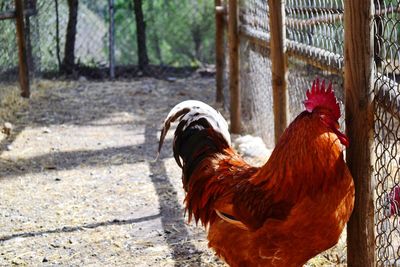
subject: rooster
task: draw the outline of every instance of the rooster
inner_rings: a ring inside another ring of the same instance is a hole
[[[208,238],[210,247],[231,266],[302,266],[311,258],[336,244],[341,233],[352,212],[354,203],[354,186],[352,177],[343,158],[343,149],[349,145],[348,139],[339,129],[340,108],[330,84],[325,89],[325,82],[320,83],[317,79],[306,93],[305,108],[288,127],[280,138],[268,161],[262,167],[254,167],[245,162],[232,147],[227,123],[221,114],[206,104],[199,101],[189,100],[176,105],[167,116],[161,133],[158,152],[160,152],[163,142],[172,122],[178,121],[173,140],[173,152],[176,162],[182,169],[182,181],[186,195],[184,200],[189,221],[193,220],[209,227]]]
[[[400,187],[398,184],[391,189],[390,193],[386,195],[386,201],[387,213],[388,217],[391,217],[395,215],[400,215]]]

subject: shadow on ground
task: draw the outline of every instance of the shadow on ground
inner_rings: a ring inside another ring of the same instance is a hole
[[[182,199],[178,197],[181,184],[176,184],[179,179],[168,177],[165,159],[172,158],[171,145],[168,140],[159,160],[155,161],[159,130],[164,117],[172,106],[185,99],[199,99],[210,103],[214,94],[212,79],[189,78],[172,83],[153,79],[146,79],[128,82],[82,83],[71,89],[58,88],[32,98],[28,117],[17,123],[14,133],[6,140],[0,143],[0,169],[4,170],[0,179],[11,191],[4,191],[4,197],[18,197],[17,190],[25,190],[13,181],[19,180],[29,187],[32,179],[42,188],[48,186],[53,190],[61,190],[58,194],[63,195],[62,186],[48,185],[49,181],[58,180],[61,172],[74,171],[74,179],[66,182],[75,188],[74,182],[81,168],[90,171],[90,175],[101,177],[103,184],[95,185],[98,180],[94,179],[87,182],[93,190],[85,189],[86,184],[82,185],[83,193],[76,202],[76,213],[83,212],[78,205],[85,205],[92,208],[93,203],[81,203],[90,197],[88,192],[102,188],[107,189],[107,181],[112,184],[120,182],[126,184],[116,189],[121,190],[133,184],[142,185],[149,178],[159,203],[125,204],[137,210],[146,210],[146,205],[158,205],[159,212],[144,216],[132,216],[127,213],[124,217],[113,215],[119,209],[110,207],[109,214],[101,213],[101,219],[93,215],[88,221],[71,225],[62,219],[75,214],[62,217],[51,225],[36,227],[40,220],[35,218],[49,212],[38,210],[37,206],[50,208],[57,204],[55,199],[47,197],[48,204],[38,203],[32,214],[25,214],[23,204],[19,207],[18,201],[12,202],[2,201],[3,217],[0,223],[21,225],[15,228],[11,226],[8,231],[0,233],[0,247],[13,246],[10,242],[22,238],[29,239],[42,238],[52,235],[64,234],[117,226],[129,226],[146,223],[148,221],[160,220],[163,232],[161,236],[169,248],[172,261],[165,264],[179,266],[190,264],[207,267],[210,263],[221,264],[213,259],[211,251],[208,256],[212,258],[203,263],[204,245],[201,249],[194,243],[205,239],[203,230],[186,225],[182,205]],[[129,168],[122,176],[114,175],[111,170],[116,167]],[[110,177],[102,176],[91,169],[101,168],[109,170]],[[135,168],[148,169],[148,175],[137,174]],[[122,199],[135,193],[126,189],[125,195],[121,194],[117,197]],[[24,219],[28,221],[31,229],[24,230]],[[94,199],[98,201],[109,198],[107,194]],[[149,262],[142,266],[158,266]],[[150,253],[147,246],[141,253]],[[28,259],[24,263],[31,264],[36,263]],[[107,205],[120,204],[109,201]],[[69,263],[60,258],[59,263]],[[65,193],[74,196],[75,192]],[[8,152],[10,144],[12,149]]]

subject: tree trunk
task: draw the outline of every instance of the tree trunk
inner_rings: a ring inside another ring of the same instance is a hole
[[[134,5],[134,9],[136,21],[137,35],[138,54],[139,68],[140,70],[145,71],[149,63],[147,51],[146,40],[146,34],[145,27],[146,27],[143,15],[142,4],[142,0],[135,0],[133,1]]]
[[[58,11],[58,0],[54,0],[56,12],[56,50],[58,67],[58,71],[61,71],[62,67],[60,52],[60,15]]]
[[[160,42],[159,35],[157,30],[153,30],[152,34],[150,38],[151,38],[150,42],[155,52],[158,62],[157,64],[163,65],[163,60],[161,48],[160,46]],[[149,10],[154,10],[154,8],[153,1],[149,1]],[[156,13],[153,13],[151,20],[152,25],[155,25],[155,19]]]
[[[202,61],[201,56],[201,52],[200,54],[201,49],[202,39],[202,33],[199,25],[195,24],[192,26],[191,32],[195,50],[195,56],[196,60],[201,61]]]
[[[60,39],[59,22],[59,9],[58,0],[55,0],[55,5],[56,23],[56,51],[58,66],[60,72],[61,70],[61,66],[62,66],[60,54]]]
[[[78,9],[78,0],[68,0],[69,14],[69,18],[67,27],[66,38],[64,58],[62,66],[62,71],[68,74],[72,73],[74,69],[75,55],[74,53],[75,47],[76,32]]]
[[[159,60],[159,64],[163,65],[164,64],[163,61],[162,53],[161,49],[160,44],[158,33],[154,33],[154,38],[153,43],[154,41],[154,47],[157,58]]]

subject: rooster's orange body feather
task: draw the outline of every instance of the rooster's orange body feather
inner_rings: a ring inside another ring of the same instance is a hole
[[[190,102],[194,107],[185,109],[181,106],[172,110],[166,121],[162,134],[160,147],[171,122],[178,118],[181,120],[175,132],[174,153],[178,163],[183,169],[183,183],[186,194],[185,203],[190,217],[209,226],[208,238],[210,247],[231,266],[301,266],[314,256],[336,244],[341,233],[352,212],[354,199],[354,189],[353,180],[343,158],[343,144],[347,145],[347,138],[337,130],[338,113],[334,104],[324,99],[324,92],[330,97],[330,91],[312,87],[315,95],[320,93],[323,97],[313,104],[313,95],[309,95],[306,104],[307,110],[301,113],[284,132],[266,164],[261,167],[253,167],[246,163],[230,146],[230,139],[227,133],[227,123],[221,120],[222,116],[218,115],[209,116],[209,111],[204,112],[204,104],[196,101]],[[185,110],[177,115],[176,110]],[[318,105],[321,101],[325,105]]]

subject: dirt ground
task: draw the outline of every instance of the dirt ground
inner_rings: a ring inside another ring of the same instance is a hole
[[[63,265],[74,266],[225,266],[207,246],[206,235],[203,228],[187,223],[182,205],[184,197],[180,179],[180,171],[172,157],[171,144],[172,132],[168,136],[159,160],[155,161],[158,138],[162,121],[171,107],[180,101],[188,99],[198,99],[212,104],[214,99],[214,79],[193,77],[170,82],[147,78],[137,80],[113,82],[92,82],[84,81],[53,87],[51,81],[34,92],[26,107],[17,112],[10,137],[0,133],[0,266],[14,265],[45,266]],[[336,253],[331,261],[327,255],[320,262],[344,262]],[[313,263],[309,266],[321,266],[324,264]]]

